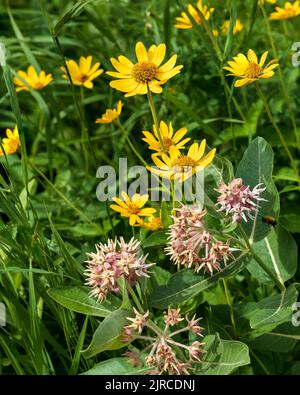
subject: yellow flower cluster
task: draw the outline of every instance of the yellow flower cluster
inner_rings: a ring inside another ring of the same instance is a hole
[[[6,155],[10,155],[15,153],[19,148],[21,144],[20,145],[20,140],[17,126],[12,130],[8,128],[6,130],[6,135],[7,137],[2,139],[1,143],[2,147],[0,147],[0,156]]]
[[[275,11],[271,14],[269,19],[272,20],[284,20],[291,19],[300,15],[300,1],[296,0],[293,4],[290,2],[286,2],[283,7],[275,7]]]
[[[62,67],[63,74],[63,78],[67,79],[71,78],[73,84],[76,85],[83,86],[89,89],[93,88],[93,80],[103,73],[103,69],[99,69],[100,63],[98,62],[92,65],[92,56],[80,57],[78,64],[73,60],[66,60],[66,67]],[[19,75],[14,78],[14,82],[17,87],[16,90],[18,92],[24,90],[29,92],[29,88],[36,90],[42,90],[53,81],[52,74],[47,74],[43,71],[37,72],[34,66],[30,65],[26,72],[21,70],[16,73]],[[66,69],[67,66],[68,72]]]

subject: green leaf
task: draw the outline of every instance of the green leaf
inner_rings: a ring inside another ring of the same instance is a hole
[[[212,276],[208,275],[204,276],[204,275],[195,274],[193,270],[189,269],[185,269],[173,275],[170,279],[168,283],[157,288],[150,294],[150,305],[157,308],[162,309],[181,303],[195,296],[213,285],[221,278],[234,275],[244,268],[248,263],[248,259],[245,254],[242,254],[229,264],[220,272],[214,273]]]
[[[120,358],[112,358],[108,360],[102,362],[96,365],[91,369],[83,373],[83,375],[111,375],[112,373],[115,375],[142,375],[154,368],[144,367],[134,367],[132,362],[128,358],[124,358],[118,357]]]
[[[244,154],[242,159],[238,167],[236,176],[243,179],[245,185],[249,185],[252,190],[257,184],[263,183],[267,189],[260,196],[266,200],[259,202],[259,209],[253,221],[249,219],[247,223],[243,222],[242,225],[246,233],[249,237],[253,236],[254,241],[259,241],[266,237],[270,231],[270,226],[262,221],[263,216],[272,216],[277,218],[279,214],[279,195],[272,178],[273,166],[273,159],[274,155],[271,146],[261,137],[257,137],[248,147]]]
[[[279,221],[281,226],[282,226],[288,231],[292,233],[300,233],[300,215],[290,213],[292,214],[288,214],[280,216]]]
[[[90,237],[94,237],[98,236],[102,234],[102,231],[100,227],[96,224],[85,224],[81,223],[83,224],[78,224],[73,227],[70,228],[70,232],[76,236],[80,237],[81,236]]]
[[[89,288],[81,286],[70,286],[72,287],[56,288],[50,289],[48,292],[51,298],[53,298],[56,302],[69,309],[76,312],[84,314],[89,315],[100,317],[106,317],[113,311],[119,308],[121,304],[121,302],[118,298],[111,295],[106,298],[101,304],[94,298],[88,295],[89,291]]]
[[[143,243],[143,248],[147,248],[156,246],[161,245],[163,245],[167,243],[167,236],[164,232],[160,231],[158,232],[156,232],[152,233],[148,238],[147,237]]]
[[[276,328],[277,326],[286,322],[291,322],[293,312],[292,307],[297,300],[298,293],[295,284],[292,284],[286,291],[281,294],[274,295],[261,300],[257,303],[253,303],[253,307],[252,311],[248,312],[247,316],[250,320],[250,326],[254,329],[258,329],[262,332],[270,331]]]
[[[126,343],[122,342],[122,332],[125,325],[128,325],[129,321],[126,318],[132,315],[132,311],[121,309],[121,308],[113,312],[102,321],[95,332],[91,342],[87,349],[83,351],[83,356],[86,358],[90,358],[104,351],[109,350],[116,350],[125,347]]]
[[[61,17],[54,27],[52,34],[54,37],[58,36],[62,29],[64,25],[69,23],[82,12],[85,6],[95,0],[83,0],[79,1],[75,4],[71,8],[66,14]]]
[[[263,261],[266,265],[274,274],[282,284],[283,283],[293,277],[297,268],[297,246],[291,235],[282,228],[276,225],[276,229],[272,229],[268,236],[262,240],[256,243],[252,247],[254,251]],[[252,276],[262,283],[269,285],[273,284],[273,280],[268,275],[257,263],[253,258],[247,267]]]
[[[250,363],[249,350],[246,344],[239,341],[225,340],[220,339],[218,336],[212,335],[204,337],[205,348],[204,346],[205,352],[201,360],[202,362],[197,370],[197,374],[202,375],[229,375],[237,368],[241,366],[247,365]]]
[[[293,323],[285,323],[278,326],[274,331],[266,333],[257,337],[256,331],[252,331],[249,339],[245,342],[252,348],[260,350],[277,352],[282,353],[288,353],[292,351],[297,343],[300,339],[300,327],[296,327],[291,324]]]

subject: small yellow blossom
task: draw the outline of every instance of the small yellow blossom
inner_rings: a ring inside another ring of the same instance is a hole
[[[53,81],[53,79],[52,74],[48,74],[46,75],[45,71],[40,71],[39,75],[31,64],[27,69],[27,72],[20,70],[17,73],[20,78],[16,77],[14,77],[14,83],[17,87],[16,90],[18,92],[24,90],[29,92],[29,88],[25,85],[25,83],[33,89],[36,90],[40,90],[44,88]]]
[[[182,139],[187,133],[187,128],[180,128],[175,134],[171,123],[170,121],[169,126],[163,121],[161,121],[159,129],[163,144],[166,151],[169,152],[171,147],[175,147],[180,150],[184,148],[186,143],[191,140],[189,138]],[[158,132],[154,124],[153,127],[154,133],[147,131],[143,131],[144,136],[145,136],[142,140],[146,142],[149,146],[149,150],[157,151],[158,154],[162,154],[164,152],[159,140]]]
[[[283,8],[281,7],[276,7],[275,9],[276,11],[272,13],[271,14],[269,18],[271,20],[283,20],[290,19],[296,17],[300,14],[300,1],[298,0],[292,4],[291,2],[287,2],[285,3]]]
[[[268,51],[264,52],[259,62],[257,56],[253,50],[249,49],[246,57],[244,54],[240,53],[237,56],[233,57],[233,60],[227,62],[229,66],[224,67],[224,69],[230,71],[228,75],[237,77],[241,78],[235,82],[234,87],[240,87],[252,83],[259,79],[266,79],[271,78],[274,74],[273,70],[279,65],[277,60],[274,59],[264,66],[266,60],[268,55]]]
[[[202,22],[201,16],[198,11],[200,11],[203,15],[205,19],[205,20],[209,20],[210,17],[214,11],[214,8],[209,8],[208,6],[204,5],[202,0],[199,0],[197,3],[196,9],[193,5],[189,4],[188,7],[188,11],[194,22],[199,26]],[[194,26],[193,25],[190,18],[187,14],[186,12],[182,12],[180,17],[176,17],[177,24],[174,26],[181,29],[190,29]]]
[[[151,215],[152,216],[149,216],[147,221],[141,218],[138,221],[137,226],[143,227],[144,228],[148,230],[155,231],[163,228],[161,219],[160,217],[156,217]]]
[[[138,194],[134,194],[131,199],[124,191],[121,194],[123,200],[116,197],[112,198],[117,204],[110,205],[110,208],[115,211],[120,213],[122,217],[129,217],[129,224],[133,227],[138,221],[139,223],[140,217],[147,217],[151,216],[156,212],[156,208],[143,208],[149,199],[149,194],[142,195]]]
[[[4,154],[3,150],[4,150],[6,155],[9,155],[15,153],[21,145],[17,126],[12,130],[8,128],[6,130],[6,138],[3,138],[1,142],[3,149],[0,147],[0,156],[3,156]]]
[[[94,85],[92,81],[103,73],[104,70],[99,68],[102,63],[98,62],[92,65],[92,56],[85,57],[81,56],[79,60],[79,64],[75,62],[75,61],[71,59],[66,61],[67,67],[73,83],[74,85],[83,86],[89,89],[92,89]],[[64,72],[63,77],[64,79],[68,79],[67,71],[66,71],[65,67],[61,67],[61,70]]]
[[[170,79],[180,72],[183,66],[178,66],[174,67],[177,59],[177,55],[173,55],[167,62],[161,65],[164,59],[166,51],[166,44],[152,45],[147,52],[147,50],[142,42],[138,42],[135,48],[136,56],[138,62],[134,64],[129,59],[122,55],[117,58],[119,59],[111,58],[111,62],[117,72],[108,71],[107,74],[118,79],[110,82],[111,87],[125,93],[125,97],[147,94],[148,89],[154,93],[161,93],[162,89],[161,85],[165,84]]]
[[[264,5],[265,2],[272,4],[275,4],[277,0],[258,0],[258,4],[260,5]]]
[[[120,115],[122,110],[123,104],[121,101],[118,101],[116,108],[112,109],[107,109],[105,113],[103,114],[101,118],[97,118],[96,123],[105,124],[111,123],[118,119]]]
[[[152,158],[157,168],[147,166],[148,170],[165,178],[177,180],[183,182],[198,172],[202,170],[210,164],[214,158],[216,149],[212,149],[207,155],[203,157],[206,145],[206,140],[202,140],[201,144],[193,143],[190,147],[187,154],[185,156],[174,147],[171,148],[169,155],[163,154],[162,155],[161,159],[153,154]]]

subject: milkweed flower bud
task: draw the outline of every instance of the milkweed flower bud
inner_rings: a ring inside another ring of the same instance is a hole
[[[267,188],[261,186],[264,185],[261,183],[257,185],[251,190],[249,186],[243,184],[243,180],[240,178],[236,178],[227,185],[222,181],[218,188],[214,189],[220,194],[217,199],[217,206],[220,206],[218,211],[225,211],[226,215],[231,214],[233,222],[239,222],[243,219],[246,223],[248,218],[253,219],[252,213],[257,211],[259,207],[258,204],[259,201],[267,201],[260,197],[261,193]]]
[[[119,291],[117,280],[124,275],[125,279],[132,285],[135,284],[139,277],[144,276],[149,277],[147,269],[154,264],[146,264],[147,255],[143,256],[140,252],[140,242],[132,238],[127,244],[122,237],[120,239],[108,240],[107,244],[100,243],[96,245],[96,253],[92,253],[86,254],[91,258],[87,261],[88,266],[85,272],[87,279],[86,284],[92,288],[90,295],[98,298],[98,301],[103,301],[108,293],[118,293]]]

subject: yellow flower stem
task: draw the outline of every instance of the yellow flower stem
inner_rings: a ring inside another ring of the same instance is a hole
[[[298,169],[294,159],[290,151],[282,134],[274,119],[267,101],[257,82],[255,82],[255,85],[259,96],[262,100],[270,121],[276,132],[281,142],[281,143],[285,150],[290,160],[292,168],[294,169],[296,175],[297,175],[299,186],[300,182]]]
[[[293,110],[291,105],[291,101],[289,95],[284,79],[283,73],[280,64],[279,64],[278,68],[278,72],[281,86],[284,97],[292,124],[297,144],[298,150],[300,150],[300,139],[296,122]],[[268,35],[270,43],[274,57],[278,59],[279,58],[272,34],[271,26],[267,15],[265,10],[263,6],[262,5],[261,9],[267,30]]]
[[[145,167],[146,167],[150,166],[148,164],[139,153],[133,144],[128,136],[128,134],[121,122],[119,118],[116,121],[116,123],[121,130],[124,135],[125,137],[126,135],[126,140],[132,151],[135,155]],[[159,184],[162,186],[160,187],[164,187],[163,183],[162,182],[158,176],[159,182]]]
[[[230,297],[230,292],[228,288],[226,279],[224,278],[222,279],[224,288],[224,292],[229,309],[230,313],[230,315],[233,331],[234,338],[237,338],[237,332],[235,320],[233,307],[232,304]]]
[[[158,119],[154,103],[152,94],[148,86],[147,87],[147,95],[150,108],[154,124],[157,131],[160,144],[164,153],[166,153],[166,151],[161,134],[160,132]]]
[[[82,116],[81,131],[81,138],[82,152],[83,154],[86,171],[88,171],[88,160],[89,156],[85,141],[88,136],[87,135],[87,131],[85,125],[85,112],[84,97],[84,93],[83,86],[80,86],[80,92],[81,112]]]
[[[139,153],[138,153],[137,149],[136,149],[128,136],[127,132],[122,124],[118,118],[116,121],[116,122],[118,126],[119,127],[126,138],[126,140],[132,151],[135,155],[146,168],[148,165],[147,163]]]

